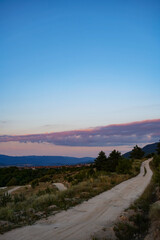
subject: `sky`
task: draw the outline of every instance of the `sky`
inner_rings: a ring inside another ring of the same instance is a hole
[[[0,144],[0,153],[12,155],[57,155],[80,156],[96,156],[99,150],[111,151],[115,147],[123,152],[127,151],[137,143],[142,146],[160,139],[159,127],[160,109],[160,2],[155,0],[124,1],[120,0],[106,1],[83,0],[79,1],[67,0],[13,0],[0,0],[0,7]],[[126,136],[120,132],[122,126],[130,133]],[[138,129],[147,129],[146,134],[143,130],[139,139]],[[90,139],[94,136],[100,135],[99,139],[94,138],[92,145]],[[33,135],[34,133],[36,141],[25,135]],[[53,141],[46,140],[47,132]],[[85,135],[88,130],[93,134]],[[76,136],[80,136],[79,140],[74,140]],[[7,141],[4,135],[8,135]],[[117,124],[119,128],[115,131]],[[40,134],[39,140],[36,137]],[[21,139],[16,138],[21,135]],[[82,136],[79,131],[83,132]]]

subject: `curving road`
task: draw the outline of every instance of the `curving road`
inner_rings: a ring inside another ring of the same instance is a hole
[[[1,240],[32,240],[30,239],[39,240],[87,240],[91,239],[91,235],[97,232],[103,228],[109,226],[121,213],[125,209],[130,206],[131,203],[141,195],[149,183],[152,176],[152,172],[149,166],[149,162],[153,159],[149,159],[142,163],[141,170],[139,175],[122,183],[107,191],[77,206],[66,211],[63,211],[55,215],[48,218],[48,220],[42,220],[38,222],[31,226],[28,226],[13,230],[2,235],[0,237]],[[145,175],[144,167],[145,167],[147,171]]]

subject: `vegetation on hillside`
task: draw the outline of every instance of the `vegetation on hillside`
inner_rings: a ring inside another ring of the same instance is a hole
[[[3,192],[7,190],[1,190],[0,195],[0,231],[1,233],[10,229],[28,224],[32,224],[37,220],[43,217],[46,217],[63,209],[66,209],[77,204],[113,187],[121,182],[138,174],[142,160],[127,160],[122,157],[120,152],[114,150],[107,158],[104,152],[100,152],[94,163],[89,166],[76,167],[70,168],[65,167],[58,169],[19,169],[14,167],[0,169],[0,178],[1,186],[24,185],[24,186],[9,195]],[[60,182],[66,185],[68,189],[60,193],[52,183],[53,182]]]
[[[160,142],[158,142],[156,151],[158,156],[159,154],[160,156]]]
[[[125,174],[129,174],[131,173],[132,165],[132,161],[127,159],[123,158],[120,152],[115,150],[113,150],[107,158],[105,154],[103,151],[100,152],[98,156],[95,160],[95,166],[97,170],[103,170],[109,172],[115,172]]]
[[[7,167],[3,168],[0,168],[0,187],[6,186],[23,185],[29,184],[32,181],[36,179],[38,179],[43,182],[51,180],[52,178],[58,174],[64,173],[65,168],[60,168],[54,169],[52,168],[48,169],[44,168],[33,170],[35,169],[20,169],[17,167]],[[74,172],[74,169],[73,170]]]

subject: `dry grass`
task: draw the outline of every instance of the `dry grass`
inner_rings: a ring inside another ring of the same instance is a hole
[[[136,159],[133,161],[132,168],[132,176],[136,176],[139,172],[140,167],[143,161],[147,160],[145,159]]]
[[[153,203],[150,208],[149,216],[152,221],[155,221],[160,220],[160,201],[156,201],[158,202]]]
[[[57,192],[57,188],[50,182],[40,182],[38,186],[35,186],[35,188],[33,188],[29,185],[25,186],[23,186],[12,193],[12,195],[19,194],[24,194],[25,197],[29,197],[35,194],[37,194],[41,191],[45,191],[47,187],[48,188],[52,189],[55,192]]]
[[[136,160],[133,164],[133,171],[132,175],[126,174],[121,174],[101,172],[94,170],[92,175],[89,174],[90,169],[81,169],[73,171],[70,170],[60,174],[58,180],[58,174],[52,178],[50,182],[39,182],[39,185],[34,188],[28,186],[20,188],[12,193],[12,201],[8,202],[6,206],[0,208],[0,220],[8,221],[7,227],[3,225],[0,226],[0,231],[1,233],[15,227],[29,224],[33,224],[37,220],[55,213],[63,209],[67,209],[93,197],[103,192],[128,179],[132,176],[138,175],[141,162],[140,160]],[[68,189],[60,193],[52,183],[55,178],[57,182],[62,182],[68,184]],[[71,178],[74,179],[70,182],[66,181]]]
[[[100,175],[97,179],[91,178],[86,181],[81,182],[76,185],[71,186],[70,188],[65,191],[61,192],[57,191],[51,183],[40,183],[40,185],[35,187],[34,189],[30,187],[23,187],[19,189],[12,194],[12,201],[8,203],[5,207],[0,207],[0,220],[4,220],[12,223],[11,228],[24,225],[31,224],[37,220],[42,217],[46,217],[46,216],[62,209],[66,209],[92,197],[93,197],[100,193],[109,189],[123,181],[127,179],[129,175],[121,175],[113,174],[110,176]],[[16,197],[21,195],[24,194],[24,198]],[[2,228],[1,233],[7,229]],[[17,200],[15,202],[15,196]],[[54,206],[51,209],[50,206]]]

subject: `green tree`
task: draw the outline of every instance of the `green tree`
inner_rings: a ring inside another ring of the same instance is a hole
[[[153,159],[153,163],[155,168],[159,168],[157,167],[160,166],[160,155],[155,155]]]
[[[116,167],[117,167],[119,162],[122,158],[121,153],[119,151],[113,150],[110,154],[108,158],[108,170],[113,172],[116,171]]]
[[[39,185],[38,179],[34,179],[31,183],[31,187],[34,188]]]
[[[158,142],[156,152],[157,150],[157,154],[160,155],[160,142]]]
[[[158,183],[159,187],[160,185],[160,155],[154,155],[153,160],[152,162],[155,169],[155,173],[154,178],[155,182]]]
[[[124,158],[122,158],[118,163],[117,167],[116,168],[116,172],[119,173],[125,174],[130,173],[130,171],[132,168],[132,164],[131,160]]]
[[[10,194],[7,193],[9,192],[5,193],[4,194],[0,196],[0,207],[4,207],[8,204],[7,203],[12,201],[12,199],[10,195]]]
[[[94,163],[97,170],[105,170],[106,169],[106,165],[107,159],[105,152],[101,151],[102,152],[99,152],[98,156],[95,160]]]
[[[141,148],[136,145],[133,149],[130,154],[130,157],[133,159],[139,159],[143,158],[145,153],[144,152]]]
[[[13,186],[17,185],[17,179],[14,177],[13,176],[7,184],[7,186]]]

